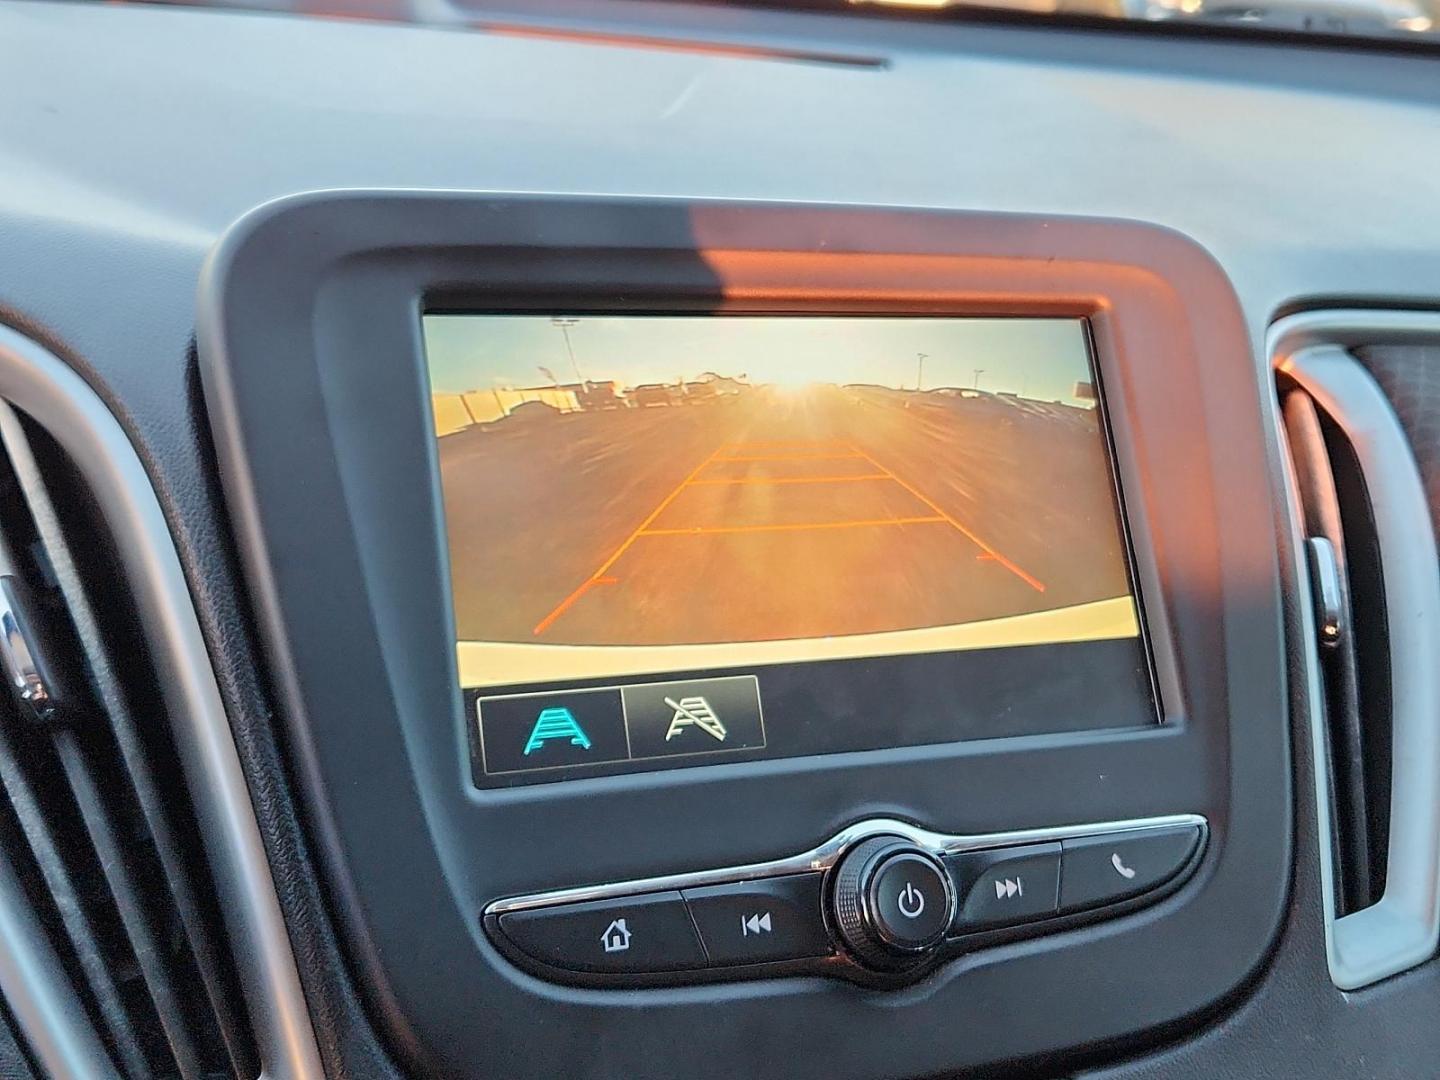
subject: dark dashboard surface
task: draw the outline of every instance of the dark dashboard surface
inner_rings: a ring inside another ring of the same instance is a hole
[[[1440,268],[1433,186],[1440,91],[1429,59],[1360,48],[1298,49],[1251,41],[1187,41],[1123,31],[1041,33],[989,26],[893,26],[820,17],[698,9],[685,15],[734,40],[804,41],[843,55],[858,47],[884,64],[866,67],[691,53],[501,33],[465,32],[241,13],[8,2],[0,10],[13,51],[7,81],[29,88],[0,119],[6,180],[0,198],[6,252],[5,306],[54,334],[103,373],[138,425],[162,428],[193,332],[193,286],[208,250],[231,221],[260,203],[308,189],[396,187],[761,199],[1078,214],[1139,219],[1181,230],[1212,252],[1235,285],[1257,344],[1275,311],[1322,298],[1421,302]],[[595,4],[589,13],[636,18],[628,4]],[[665,8],[636,5],[654,21]]]
[[[365,1015],[394,1005],[359,995],[328,914],[337,900],[321,887],[276,734],[219,486],[195,363],[196,290],[202,264],[231,222],[262,203],[309,190],[398,188],[779,201],[1136,219],[1180,231],[1210,252],[1234,286],[1254,349],[1256,380],[1269,380],[1264,333],[1277,314],[1317,305],[1434,307],[1440,278],[1440,58],[1360,46],[1298,46],[1242,38],[988,24],[908,24],[820,15],[605,1],[487,12],[491,30],[462,31],[258,14],[5,0],[0,6],[10,103],[0,116],[0,313],[78,367],[123,422],[161,495],[216,661],[327,1064],[354,1077],[388,1076],[415,1047],[381,1044]],[[1423,1076],[1435,1058],[1436,963],[1350,995],[1335,990],[1325,974],[1313,816],[1299,800],[1291,904],[1270,968],[1212,1014],[1162,1034],[1171,1044],[1116,1066],[1105,1061],[1133,1047],[1096,1047],[1088,1063],[1126,1076]],[[780,48],[815,59],[758,57],[603,40],[603,30]],[[1308,744],[1293,739],[1298,791],[1307,791]],[[544,26],[569,22],[597,35],[545,37]],[[1075,994],[1118,993],[1119,988],[1075,987]]]

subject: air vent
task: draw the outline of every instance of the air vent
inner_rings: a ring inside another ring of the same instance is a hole
[[[1292,520],[1300,541],[1297,558],[1310,616],[1310,699],[1330,972],[1337,987],[1361,987],[1430,958],[1440,938],[1440,579],[1430,503],[1407,429],[1370,367],[1383,355],[1394,365],[1440,340],[1440,316],[1342,312],[1297,316],[1276,325],[1271,340],[1292,482]],[[1440,396],[1428,405],[1440,413]]]
[[[0,406],[0,631],[0,658],[14,693],[0,704],[0,821],[6,855],[117,1071],[125,1077],[253,1077],[260,1071],[195,822],[131,596],[88,490],[51,438],[7,405]]]
[[[1384,577],[1369,494],[1353,446],[1333,419],[1319,409],[1310,393],[1282,373],[1279,384],[1282,414],[1293,462],[1305,537],[1305,554],[1315,610],[1315,629],[1327,727],[1336,911],[1342,916],[1366,907],[1384,892],[1389,819],[1391,734],[1390,672]]]
[[[8,327],[0,326],[0,674],[8,685],[0,700],[0,994],[37,1074],[52,1078],[255,1078],[310,1080],[323,1074],[234,743],[169,531],[134,449],[95,393],[55,355]]]

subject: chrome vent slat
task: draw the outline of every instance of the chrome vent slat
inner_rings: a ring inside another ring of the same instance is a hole
[[[58,823],[46,813],[30,773],[21,763],[29,754],[18,745],[20,739],[10,723],[0,721],[0,784],[13,811],[47,889],[54,900],[56,911],[94,998],[100,1022],[125,1074],[141,1077],[147,1065],[138,1048],[138,1035],[130,1018],[111,963],[100,944],[102,933],[95,924],[93,908],[83,900],[84,885],[76,880],[63,855]],[[0,710],[9,710],[9,702],[0,704]]]
[[[0,859],[0,992],[38,1070],[48,1080],[121,1080],[112,1060],[78,993],[65,975],[64,966],[35,911],[15,866],[7,859]]]
[[[147,909],[146,892],[100,787],[101,781],[73,733],[61,730],[55,737],[56,750],[76,801],[87,839],[94,847],[111,896],[143,978],[145,988],[153,1002],[155,1015],[169,1047],[175,1070],[185,1080],[202,1077],[205,1071],[199,1045],[185,1023],[185,1009],[160,925]],[[153,1070],[153,1063],[134,1072],[135,1077],[143,1077]]]
[[[1330,766],[1335,777],[1330,786],[1330,801],[1336,827],[1333,831],[1337,899],[1342,913],[1366,907],[1371,902],[1370,875],[1371,856],[1366,816],[1367,775],[1350,591],[1346,540],[1337,497],[1335,477],[1315,403],[1302,389],[1286,394],[1281,408],[1300,494],[1299,507],[1312,551],[1311,567],[1317,574],[1334,569],[1337,628],[1335,640],[1319,639],[1326,652],[1319,658],[1326,674]],[[1316,565],[1316,558],[1328,558],[1330,566]],[[1322,555],[1316,544],[1325,544]]]

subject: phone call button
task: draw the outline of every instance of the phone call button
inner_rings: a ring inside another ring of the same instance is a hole
[[[1198,826],[1179,826],[1108,834],[1064,841],[1060,904],[1062,910],[1073,910],[1117,902],[1140,894],[1163,884],[1181,870],[1192,858],[1200,839]]]

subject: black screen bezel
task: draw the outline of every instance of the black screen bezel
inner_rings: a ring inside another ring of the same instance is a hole
[[[1261,962],[1277,928],[1287,886],[1291,812],[1272,446],[1262,425],[1256,369],[1233,290],[1208,255],[1179,235],[1134,223],[861,208],[405,192],[330,193],[286,199],[242,220],[208,263],[201,291],[199,356],[224,484],[262,636],[285,743],[332,899],[332,914],[377,1020],[416,1069],[458,1075],[556,1075],[589,1061],[598,1073],[678,1075],[733,1054],[738,1031],[767,1048],[755,1069],[828,1077],[923,1074],[1034,1055],[1180,1023],[1236,990]],[[1089,317],[1105,382],[1166,723],[1150,729],[1037,736],[653,773],[477,792],[468,780],[467,724],[460,707],[419,310],[560,303],[581,293],[636,307],[793,307]],[[874,996],[821,978],[618,993],[544,984],[515,970],[486,942],[478,919],[485,902],[505,895],[758,861],[805,849],[861,817],[892,816],[944,831],[980,833],[1177,813],[1202,813],[1212,826],[1205,861],[1187,886],[1155,907],[1106,925],[975,954],[943,967],[910,993]],[[1127,995],[1084,994],[1122,972]],[[722,808],[731,828],[696,826],[706,808]],[[604,1060],[595,1059],[586,1032],[608,1031]]]

